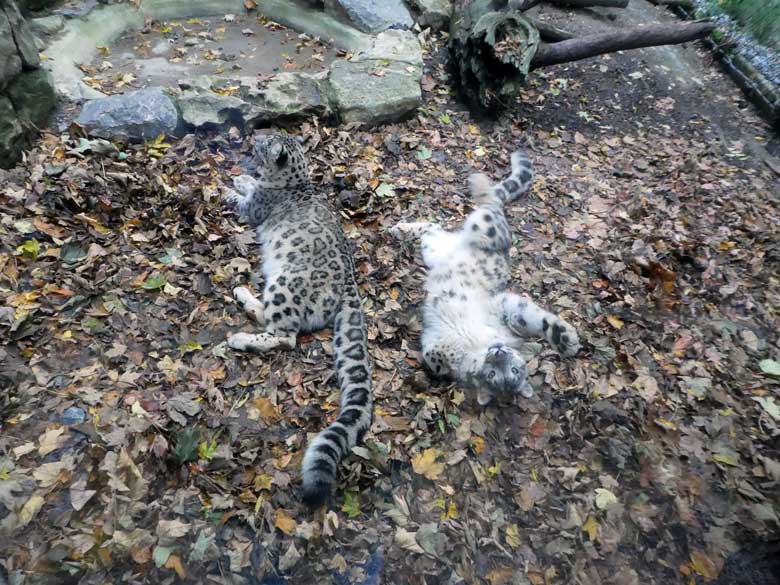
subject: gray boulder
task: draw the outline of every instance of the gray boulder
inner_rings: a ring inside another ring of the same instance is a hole
[[[416,21],[422,28],[429,27],[435,30],[442,30],[448,28],[450,19],[452,12],[452,4],[451,0],[409,0],[410,4],[417,14]]]
[[[415,68],[402,62],[388,62],[384,60],[364,60],[360,61],[337,61],[332,65],[329,76],[333,107],[343,123],[357,122],[367,125],[374,125],[404,118],[418,108],[421,103],[421,95],[419,71]]]
[[[53,35],[55,34],[64,28],[64,18],[60,15],[52,15],[50,16],[31,19],[30,24],[32,29],[35,33],[49,35]]]
[[[277,74],[263,85],[258,88],[256,79],[242,79],[240,91],[241,97],[250,104],[251,108],[246,117],[246,123],[252,126],[263,123],[278,122],[291,122],[312,116],[326,117],[332,113],[323,85],[326,84],[326,75],[313,75],[297,72],[285,72]]]
[[[40,66],[40,62],[38,50],[35,41],[35,37],[29,25],[22,15],[15,3],[8,0],[0,0],[0,8],[4,13],[10,25],[12,37],[21,58],[23,68],[30,69],[36,68]]]
[[[373,37],[371,45],[359,51],[353,56],[352,61],[376,60],[384,60],[404,63],[413,66],[421,71],[423,62],[422,49],[416,35],[410,30],[387,30]]]
[[[124,94],[91,100],[86,102],[81,113],[76,120],[90,135],[102,138],[127,140],[133,142],[153,139],[162,134],[173,135],[178,127],[178,114],[173,101],[159,87],[128,92]]]
[[[374,34],[392,28],[410,28],[415,23],[402,0],[383,0],[379,1],[373,0],[325,0],[325,9],[336,15],[346,19],[358,29],[366,33]]]
[[[234,125],[243,127],[245,116],[250,111],[250,105],[240,98],[228,95],[221,95],[202,88],[184,91],[178,99],[178,103],[183,122],[189,127],[208,130],[223,129]]]
[[[57,97],[52,84],[50,74],[44,68],[31,71],[24,71],[14,79],[7,89],[7,93],[22,124],[30,129],[36,129],[44,127],[48,121],[50,115],[57,103]]]
[[[0,166],[6,167],[19,159],[19,154],[26,145],[26,133],[19,120],[10,99],[0,95]]]
[[[12,34],[11,24],[4,11],[0,8],[0,89],[6,86],[22,69],[22,64]]]

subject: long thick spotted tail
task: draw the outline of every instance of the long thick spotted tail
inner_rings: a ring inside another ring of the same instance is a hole
[[[339,312],[335,317],[333,340],[336,372],[341,390],[341,409],[337,418],[311,442],[306,451],[302,463],[303,499],[311,507],[319,506],[327,500],[335,484],[340,460],[360,441],[372,422],[372,408],[371,375],[364,316],[357,285],[352,281],[345,291]]]
[[[497,203],[504,205],[515,200],[528,191],[533,181],[533,166],[527,154],[522,150],[517,150],[511,156],[511,175],[495,185],[486,175],[480,173],[472,174],[469,178],[470,191],[477,204]]]

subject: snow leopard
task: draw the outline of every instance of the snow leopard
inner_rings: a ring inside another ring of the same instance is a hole
[[[333,349],[338,382],[341,390],[340,411],[334,421],[308,445],[302,461],[303,500],[312,507],[319,506],[329,498],[335,484],[339,462],[362,438],[372,422],[371,368],[367,344],[365,319],[358,287],[355,278],[353,257],[337,215],[322,192],[310,182],[306,156],[299,140],[291,136],[277,134],[256,138],[253,155],[256,177],[241,175],[234,178],[234,190],[226,190],[226,203],[236,209],[255,228],[262,250],[262,268],[264,287],[261,301],[242,285],[233,290],[234,297],[248,315],[264,330],[260,333],[235,333],[227,339],[228,347],[240,351],[265,352],[275,348],[295,348],[298,333],[311,332],[333,325]]]
[[[511,176],[494,185],[484,173],[474,173],[469,178],[470,193],[476,205],[459,230],[449,232],[436,224],[425,222],[400,222],[390,232],[399,239],[420,239],[423,262],[429,271],[425,282],[426,295],[422,311],[423,325],[421,338],[423,362],[434,376],[453,379],[474,390],[479,404],[486,405],[499,394],[533,396],[533,389],[527,378],[527,365],[520,352],[523,338],[542,334],[562,356],[574,356],[580,348],[577,332],[569,323],[537,305],[528,297],[509,290],[511,231],[504,212],[504,206],[517,199],[529,190],[533,180],[532,163],[522,149],[511,155]]]

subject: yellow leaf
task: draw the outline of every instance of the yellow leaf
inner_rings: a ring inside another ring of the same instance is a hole
[[[294,532],[297,525],[296,521],[287,515],[283,509],[280,508],[275,510],[275,526],[283,532],[288,535],[292,535]]]
[[[269,474],[262,474],[255,477],[254,482],[254,489],[257,491],[261,490],[265,490],[270,491],[272,484],[272,476]]]
[[[719,453],[714,455],[713,454],[713,459],[717,462],[725,464],[731,466],[738,466],[738,463],[731,455]]]
[[[624,322],[616,316],[614,315],[608,315],[607,320],[612,327],[618,330],[622,328],[624,324]]]
[[[272,424],[279,421],[282,417],[279,411],[278,406],[273,404],[267,397],[258,397],[252,401],[253,406],[260,412],[260,415],[264,422],[268,424]]]
[[[500,567],[490,571],[485,577],[491,585],[508,585],[512,582],[514,575],[514,569],[510,567]]]
[[[186,575],[184,568],[178,555],[171,554],[165,564],[165,568],[172,569],[177,573],[180,578],[184,579]]]
[[[500,466],[501,468],[500,462],[492,466],[487,468],[488,473],[492,476],[493,476],[497,475],[500,471]]]
[[[442,454],[439,450],[432,448],[427,449],[421,454],[413,458],[412,461],[413,470],[418,474],[430,479],[435,481],[444,469],[444,464],[440,463],[436,463],[436,459]]]
[[[589,516],[585,523],[583,525],[581,529],[587,533],[591,542],[595,542],[598,536],[599,527],[598,523],[593,516]]]
[[[19,519],[17,529],[26,526],[37,514],[40,510],[44,502],[44,498],[38,495],[32,495],[19,511]]]
[[[718,577],[719,569],[711,559],[702,551],[696,549],[690,554],[691,561],[690,566],[696,573],[704,577],[708,582]]]
[[[447,519],[458,518],[458,512],[457,507],[454,501],[450,501],[448,505],[444,499],[438,499],[435,503],[436,507],[442,510],[441,519],[445,520]]]
[[[515,523],[507,525],[506,530],[506,541],[509,546],[513,548],[519,548],[522,543],[519,533],[518,527]]]
[[[610,505],[619,502],[617,498],[610,490],[603,488],[596,488],[595,491],[596,496],[594,501],[597,508],[600,509],[605,509]]]
[[[474,436],[471,440],[472,449],[474,450],[475,454],[479,455],[484,451],[485,443],[484,439],[478,436]]]
[[[674,423],[666,419],[660,418],[655,419],[655,423],[662,428],[672,431],[676,431],[677,427]]]

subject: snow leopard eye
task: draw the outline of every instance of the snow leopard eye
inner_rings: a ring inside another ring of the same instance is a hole
[[[519,375],[520,372],[518,368],[514,367],[513,366],[512,370],[511,370],[514,375]]]
[[[494,371],[490,371],[492,372],[489,372],[488,377],[487,375],[488,380],[492,380],[495,376],[495,372]]]

